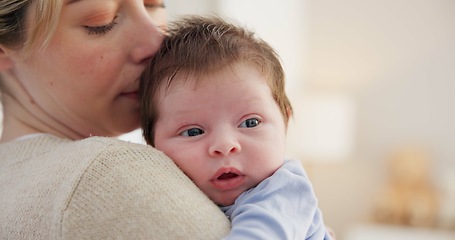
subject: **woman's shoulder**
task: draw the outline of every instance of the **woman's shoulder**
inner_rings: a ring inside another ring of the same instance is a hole
[[[113,138],[103,137],[91,137],[80,141],[74,142],[74,148],[93,156],[91,158],[91,162],[86,174],[99,174],[102,168],[102,172],[110,171],[115,172],[118,177],[122,176],[131,178],[131,172],[138,170],[144,171],[145,170],[154,172],[157,171],[169,171],[174,174],[175,171],[180,176],[180,171],[173,162],[173,161],[161,152],[150,146],[142,144],[129,142]],[[154,177],[154,175],[150,175],[149,178]],[[145,176],[140,177],[145,178]]]
[[[123,141],[115,138],[105,137],[91,137],[76,141],[63,138],[48,134],[39,134],[29,137],[25,137],[12,141],[0,144],[0,149],[2,149],[2,158],[7,158],[11,156],[28,158],[30,157],[51,154],[54,152],[63,152],[69,150],[68,155],[81,155],[84,153],[98,153],[104,151],[108,151],[112,153],[121,152],[115,149],[126,148],[141,149],[142,151],[149,152],[153,154],[157,154],[157,150],[149,146]]]
[[[88,155],[92,155],[89,169],[87,171],[96,169],[97,168],[104,168],[110,171],[119,171],[126,170],[130,172],[137,168],[143,168],[148,169],[151,171],[163,171],[180,172],[172,160],[162,153],[153,147],[148,145],[123,141],[118,139],[105,137],[91,137],[74,143],[69,148],[78,149]],[[99,173],[95,171],[94,173]]]
[[[147,157],[150,155],[156,156],[157,155],[164,156],[161,152],[151,146],[143,144],[130,142],[109,137],[91,137],[82,140],[73,142],[74,146],[80,148],[90,150],[95,152],[99,152],[100,154],[119,155],[122,157],[125,157],[129,155],[129,157],[138,157],[142,158]]]
[[[176,238],[183,238],[194,235],[201,239],[217,239],[228,231],[229,223],[218,209],[177,167],[168,157],[150,146],[103,137],[93,137],[77,141],[68,140],[49,135],[40,135],[0,145],[0,170],[4,186],[0,191],[10,205],[11,218],[26,217],[33,210],[42,217],[32,223],[43,234],[56,234],[61,237],[91,239],[122,238],[134,238],[143,239],[152,236]],[[39,198],[32,198],[28,196],[43,196]],[[27,229],[25,225],[16,227]],[[209,232],[206,226],[212,226]],[[9,193],[3,195],[4,190]],[[43,209],[50,210],[43,213]]]
[[[118,148],[129,148],[140,149],[148,151],[156,152],[157,150],[154,148],[148,145],[138,143],[130,142],[124,140],[116,139],[118,138],[106,137],[95,136],[91,137],[76,141],[73,141],[72,144],[75,144],[83,146],[87,146],[94,145],[107,147]]]
[[[99,137],[93,137],[80,141],[80,145],[86,147],[98,149],[97,155],[81,177],[66,211],[64,220],[66,224],[63,229],[66,236],[74,237],[81,233],[92,238],[104,238],[124,236],[128,238],[142,238],[153,235],[158,238],[184,238],[188,236],[196,236],[201,239],[212,239],[219,238],[228,231],[229,223],[218,209],[177,167],[168,157],[150,146],[114,139]],[[213,230],[207,231],[207,224],[212,226]],[[90,221],[81,221],[81,218],[90,219]],[[93,222],[97,224],[97,228],[93,228]]]

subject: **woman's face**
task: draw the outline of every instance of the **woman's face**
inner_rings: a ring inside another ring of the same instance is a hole
[[[59,132],[71,133],[71,138],[81,138],[93,135],[114,136],[136,129],[139,125],[138,79],[145,67],[148,59],[157,51],[162,40],[161,27],[165,25],[165,12],[162,6],[163,0],[65,0],[58,26],[48,46],[24,60],[19,57],[20,52],[12,52],[13,66],[7,73],[16,81],[22,94],[15,94],[15,97],[22,97],[23,102],[27,101],[33,107],[26,107],[36,119],[30,119],[47,123]]]

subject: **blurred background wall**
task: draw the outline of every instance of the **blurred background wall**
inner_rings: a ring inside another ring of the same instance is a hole
[[[454,239],[455,219],[455,178],[450,175],[455,174],[455,92],[455,0],[343,0],[288,0],[282,1],[260,0],[194,0],[190,1],[166,0],[170,20],[184,14],[219,14],[235,20],[255,31],[275,48],[281,56],[287,76],[287,89],[295,110],[295,116],[289,130],[288,156],[302,160],[311,178],[327,224],[333,228],[340,239],[408,239]],[[391,206],[405,200],[391,193],[400,181],[409,183],[400,193],[410,190],[413,202],[406,202],[381,219],[377,216],[378,205]],[[394,222],[392,214],[403,210],[404,206],[410,208],[409,212],[431,223],[418,225],[418,221],[401,223]],[[431,196],[437,196],[437,208],[429,208],[430,203]],[[412,185],[412,180],[416,178],[418,172],[423,180],[419,185]],[[421,199],[415,189],[421,188],[424,193]]]

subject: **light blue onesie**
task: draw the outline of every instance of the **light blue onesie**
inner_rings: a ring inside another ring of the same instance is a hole
[[[240,239],[286,239],[330,240],[331,238],[326,230],[321,213],[318,207],[318,203],[310,182],[300,162],[295,160],[286,160],[284,164],[271,176],[263,181],[255,187],[243,193],[238,197],[233,205],[221,208],[230,219],[232,223],[232,228],[230,234],[222,239],[226,240],[231,239],[235,240]]]

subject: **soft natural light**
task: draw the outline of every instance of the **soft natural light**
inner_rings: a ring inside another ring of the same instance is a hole
[[[295,102],[294,106],[295,116],[291,121],[288,133],[288,140],[289,146],[288,151],[290,155],[301,158],[306,161],[330,162],[344,160],[348,158],[353,150],[354,138],[355,110],[353,102],[349,97],[342,95],[321,94],[321,95],[314,94],[309,96],[302,97],[299,102]]]
[[[141,129],[138,129],[136,130],[126,134],[124,134],[119,137],[118,138],[122,140],[136,143],[145,144],[145,141],[142,136],[142,132]]]

